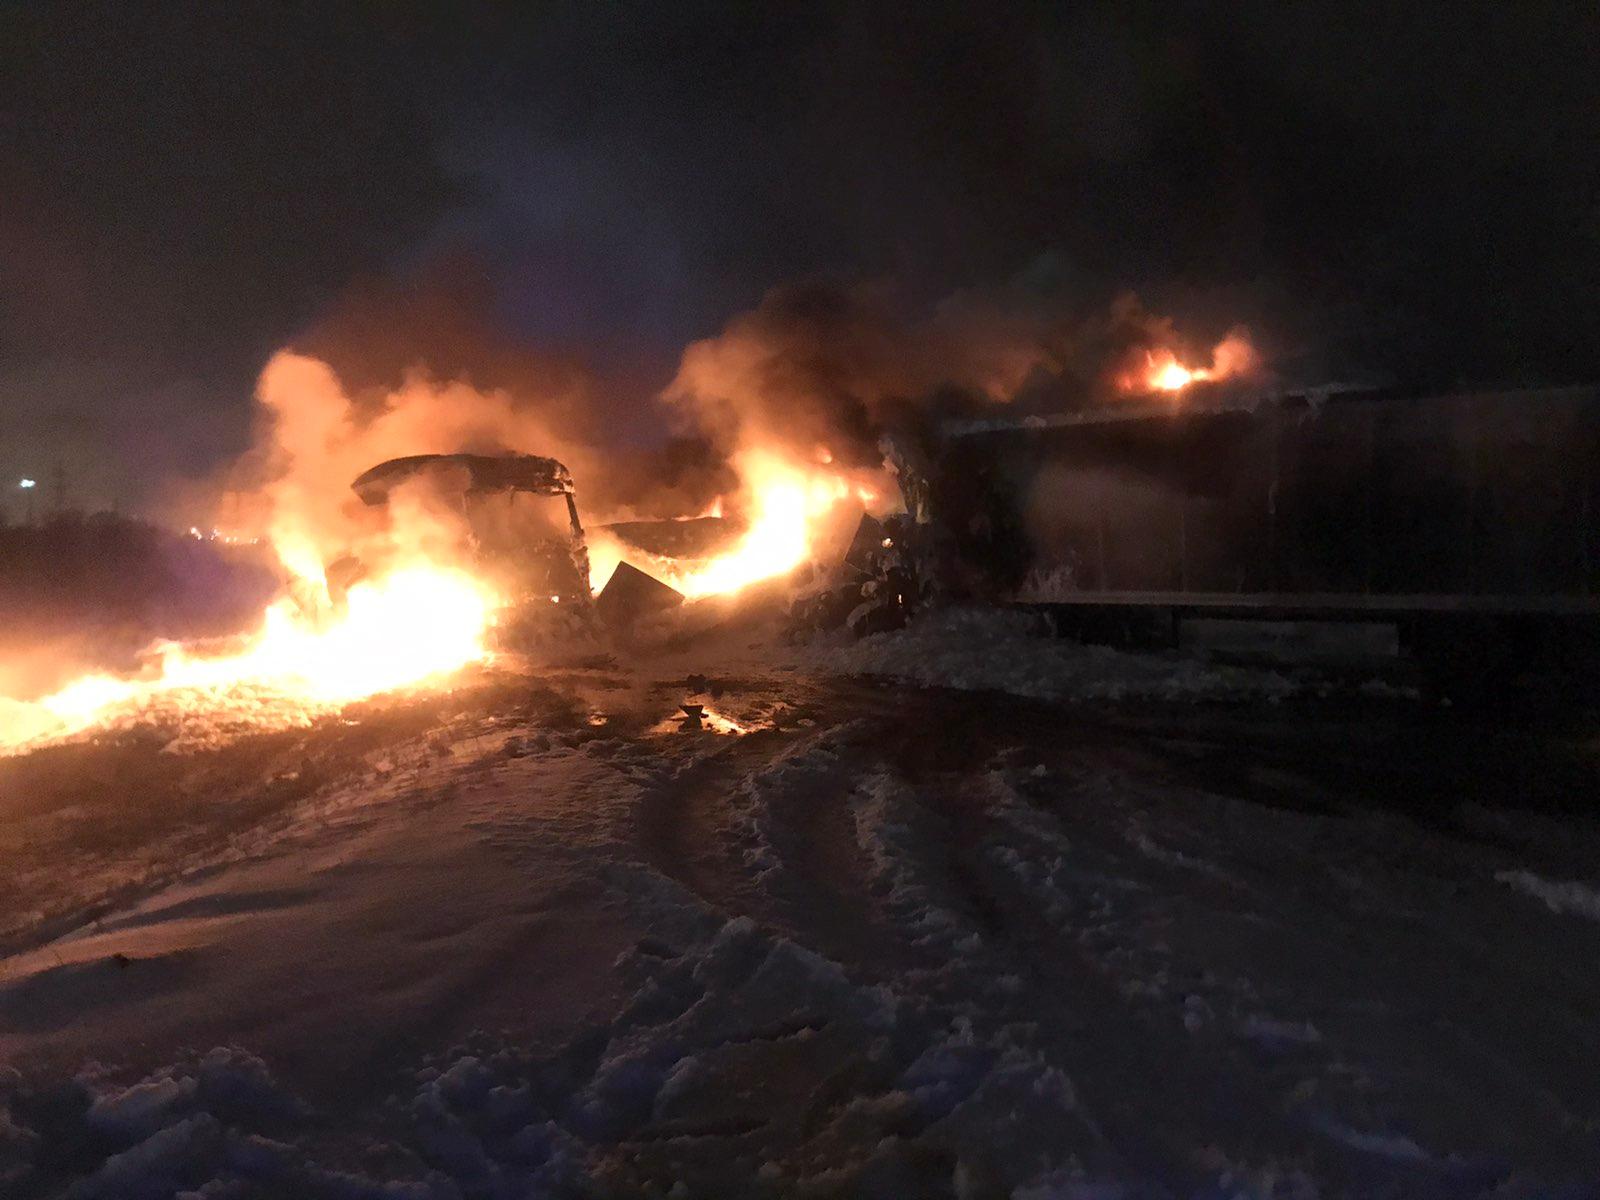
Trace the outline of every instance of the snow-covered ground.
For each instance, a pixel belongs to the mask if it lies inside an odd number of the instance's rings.
[[[121,758],[69,746],[25,776],[56,790],[0,797],[26,877],[0,922],[0,1197],[658,1197],[1572,1197],[1600,1195],[1600,946],[1594,736],[1467,731],[1391,698],[1333,711],[1278,674],[1095,651],[1034,638],[1024,626],[958,617],[853,645],[773,646],[752,630],[602,667],[497,678],[483,692],[195,754]],[[122,792],[149,782],[141,806],[202,797],[167,825],[108,826]],[[691,670],[713,677],[701,728],[673,718]],[[93,777],[67,780],[76,751]]]
[[[1025,611],[954,609],[935,613],[906,630],[852,641],[841,639],[813,648],[810,659],[816,668],[845,674],[885,676],[926,686],[995,691],[1029,697],[1081,701],[1147,699],[1182,701],[1263,699],[1280,700],[1300,690],[1292,679],[1280,671],[1213,664],[1187,655],[1136,654],[1041,636],[1041,618]]]

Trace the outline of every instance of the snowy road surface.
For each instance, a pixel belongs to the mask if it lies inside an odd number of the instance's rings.
[[[944,1196],[1011,1197],[1595,1196],[1600,1182],[1600,893],[1593,737],[1493,734],[1441,722],[1399,702],[1084,706],[985,692],[914,690],[767,668],[726,679],[704,729],[679,728],[683,665],[665,661],[498,684],[477,709],[429,710],[354,745],[339,731],[278,735],[213,814],[200,807],[147,844],[85,837],[95,804],[0,796],[17,841],[0,985],[0,1195],[99,1197]],[[151,755],[95,780],[99,796],[167,763]],[[172,790],[215,785],[238,746]]]

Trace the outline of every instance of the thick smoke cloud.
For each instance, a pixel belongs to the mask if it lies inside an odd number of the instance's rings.
[[[367,509],[350,489],[350,482],[368,468],[387,459],[415,454],[464,452],[502,453],[535,445],[549,446],[555,441],[535,409],[517,404],[506,392],[481,392],[462,382],[444,383],[416,374],[382,397],[352,395],[325,362],[286,352],[274,357],[261,377],[258,392],[262,413],[262,443],[238,469],[236,482],[246,485],[233,492],[225,506],[239,523],[239,532],[267,538],[292,572],[319,580],[324,565],[359,548],[364,539],[381,537],[390,513]]]
[[[270,362],[259,380],[257,446],[218,478],[211,504],[231,532],[270,539],[297,573],[308,576],[377,533],[378,518],[359,504],[348,485],[360,472],[390,458],[423,453],[534,453],[558,457],[572,469],[585,519],[591,522],[696,515],[720,501],[736,516],[749,499],[751,453],[812,468],[826,463],[886,496],[881,438],[887,431],[920,438],[939,418],[1120,401],[1119,380],[1127,365],[1162,347],[1202,362],[1202,350],[1128,293],[1104,309],[1083,314],[1020,286],[954,295],[930,307],[917,307],[885,283],[816,280],[772,289],[753,310],[734,316],[720,333],[687,346],[671,384],[643,400],[570,358],[539,353],[497,327],[486,308],[492,299],[477,273],[461,263],[435,272],[424,289],[362,288]],[[633,433],[664,426],[671,436],[639,441]]]
[[[616,362],[601,370],[579,353],[532,344],[508,330],[495,314],[496,295],[484,263],[471,255],[438,260],[414,285],[400,286],[376,277],[351,288],[317,324],[294,339],[291,349],[327,365],[338,380],[338,409],[366,429],[378,423],[394,429],[393,410],[409,410],[420,391],[448,391],[448,404],[434,404],[426,418],[415,416],[402,427],[420,439],[417,449],[391,438],[356,442],[357,471],[390,456],[422,452],[420,441],[440,452],[511,451],[557,456],[572,469],[586,515],[598,520],[664,517],[699,511],[738,485],[723,456],[699,428],[687,428],[672,437],[653,394],[655,382]]]
[[[806,457],[821,449],[853,466],[877,465],[877,433],[891,410],[947,387],[969,394],[972,402],[1006,400],[1049,353],[1029,321],[990,313],[969,325],[942,313],[918,322],[897,314],[887,288],[865,284],[850,286],[814,282],[773,289],[753,311],[734,317],[720,335],[689,345],[665,396],[686,423],[706,431],[718,447],[729,453],[744,445],[779,443]]]
[[[0,12],[7,70],[0,74],[0,255],[0,466],[21,473],[61,456],[83,481],[81,503],[135,502],[164,475],[206,472],[248,444],[251,383],[271,354],[376,287],[429,289],[433,265],[464,250],[478,257],[492,329],[598,373],[608,429],[638,444],[661,431],[648,399],[674,378],[683,346],[709,337],[777,285],[819,274],[886,280],[925,312],[950,295],[984,294],[1044,262],[1053,297],[1083,320],[1129,288],[1205,347],[1242,321],[1286,380],[1304,383],[1376,372],[1419,383],[1562,381],[1600,376],[1600,228],[1595,219],[1600,18],[1586,5],[1460,3],[1443,15],[1406,6],[1110,4],[891,8],[821,4],[779,13],[717,5],[287,6],[269,3],[132,5],[71,1]],[[958,361],[941,372],[983,392],[983,370]],[[907,391],[927,381],[916,369],[882,387]]]
[[[572,472],[587,521],[691,514],[738,488],[738,476],[705,438],[679,437],[641,450],[614,446],[591,419],[595,406],[584,402],[594,381],[567,365],[511,353],[499,365],[506,375],[487,370],[494,356],[477,358],[478,369],[443,378],[417,365],[391,379],[371,356],[331,353],[328,360],[286,350],[269,361],[257,384],[256,445],[210,481],[209,504],[230,536],[262,539],[294,575],[316,581],[326,565],[350,553],[377,561],[395,549],[449,562],[465,529],[446,501],[424,489],[376,509],[364,505],[349,486],[362,472],[389,459],[421,454],[537,454],[559,458]],[[327,348],[334,345],[327,333],[315,340]]]
[[[1101,309],[1088,311],[1015,287],[957,294],[919,313],[886,284],[814,281],[772,289],[752,311],[734,317],[719,335],[687,346],[673,381],[663,394],[683,425],[703,434],[728,455],[746,446],[778,444],[804,459],[822,451],[846,466],[873,467],[881,463],[880,436],[888,430],[920,431],[939,418],[983,415],[1005,406],[1016,412],[1116,402],[1129,367],[1157,350],[1170,350],[1197,366],[1218,362],[1256,384],[1262,380],[1241,329],[1235,329],[1216,358],[1203,342],[1183,336],[1170,318],[1152,313],[1130,292]]]

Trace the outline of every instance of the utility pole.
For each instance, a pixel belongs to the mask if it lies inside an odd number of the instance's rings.
[[[67,506],[66,502],[67,494],[66,473],[62,462],[58,459],[54,465],[53,476],[54,506],[54,515],[59,517],[65,513]]]

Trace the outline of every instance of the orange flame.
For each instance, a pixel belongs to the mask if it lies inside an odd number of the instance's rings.
[[[1259,357],[1243,331],[1235,329],[1213,349],[1210,365],[1190,367],[1181,362],[1173,350],[1165,347],[1144,353],[1142,364],[1120,375],[1116,381],[1119,390],[1128,393],[1164,392],[1175,395],[1195,382],[1211,382],[1252,373],[1259,367]]]
[[[211,658],[174,642],[161,645],[158,671],[149,678],[125,679],[101,674],[82,677],[55,693],[32,702],[0,701],[0,749],[16,749],[138,715],[165,715],[220,727],[230,722],[261,728],[284,728],[304,724],[349,702],[436,678],[487,657],[486,641],[496,600],[481,583],[463,572],[418,562],[350,588],[344,612],[335,620],[320,622],[285,597],[267,608],[260,628],[234,653]]]
[[[263,613],[259,627],[224,654],[169,642],[154,648],[154,667],[132,679],[92,673],[39,700],[0,699],[0,754],[96,728],[151,717],[174,720],[183,729],[285,728],[303,725],[350,702],[397,689],[436,683],[462,667],[489,658],[489,633],[503,601],[472,557],[460,514],[421,495],[398,492],[380,513],[354,505],[346,485],[360,470],[399,452],[448,451],[466,442],[530,442],[537,431],[520,424],[502,396],[413,381],[374,416],[359,413],[326,365],[282,354],[263,373],[259,397],[272,419],[272,458],[281,469],[262,489],[263,518],[232,537],[266,542],[294,584]],[[834,527],[887,493],[875,471],[842,466],[827,445],[795,446],[751,439],[731,457],[741,485],[725,502],[742,517],[743,529],[727,551],[705,559],[635,562],[691,599],[732,593],[791,571],[819,553],[818,541]],[[345,604],[333,611],[324,565],[353,551],[372,574],[349,587]],[[592,586],[599,587],[629,549],[598,531],[591,541]],[[722,516],[723,497],[708,512]]]
[[[838,474],[806,471],[767,451],[749,451],[735,459],[735,465],[752,496],[751,515],[747,529],[733,548],[702,566],[684,573],[672,584],[691,598],[734,591],[794,569],[806,560],[812,549],[816,520],[852,494],[848,481]]]
[[[153,648],[154,665],[134,678],[87,674],[51,695],[32,700],[0,699],[0,752],[144,716],[172,719],[182,727],[295,727],[361,698],[433,681],[488,656],[488,634],[502,599],[470,562],[459,515],[402,494],[380,515],[353,503],[347,480],[397,449],[432,449],[424,433],[443,449],[467,437],[469,421],[511,429],[503,398],[417,384],[394,398],[376,421],[358,422],[330,369],[315,361],[285,354],[275,357],[262,375],[258,397],[272,418],[270,450],[281,471],[258,493],[267,508],[258,530],[292,583],[264,612],[257,627],[226,652],[167,642]],[[331,604],[324,564],[353,549],[370,573],[348,589],[342,605]]]
[[[705,560],[672,560],[642,554],[610,537],[598,536],[590,541],[591,581],[597,590],[607,582],[618,561],[626,558],[691,599],[737,592],[753,584],[784,575],[814,556],[825,526],[838,510],[873,506],[878,491],[829,462],[808,461],[773,447],[736,452],[731,462],[742,481],[742,510],[746,515],[745,527],[732,548]],[[721,516],[720,500],[714,510]]]

